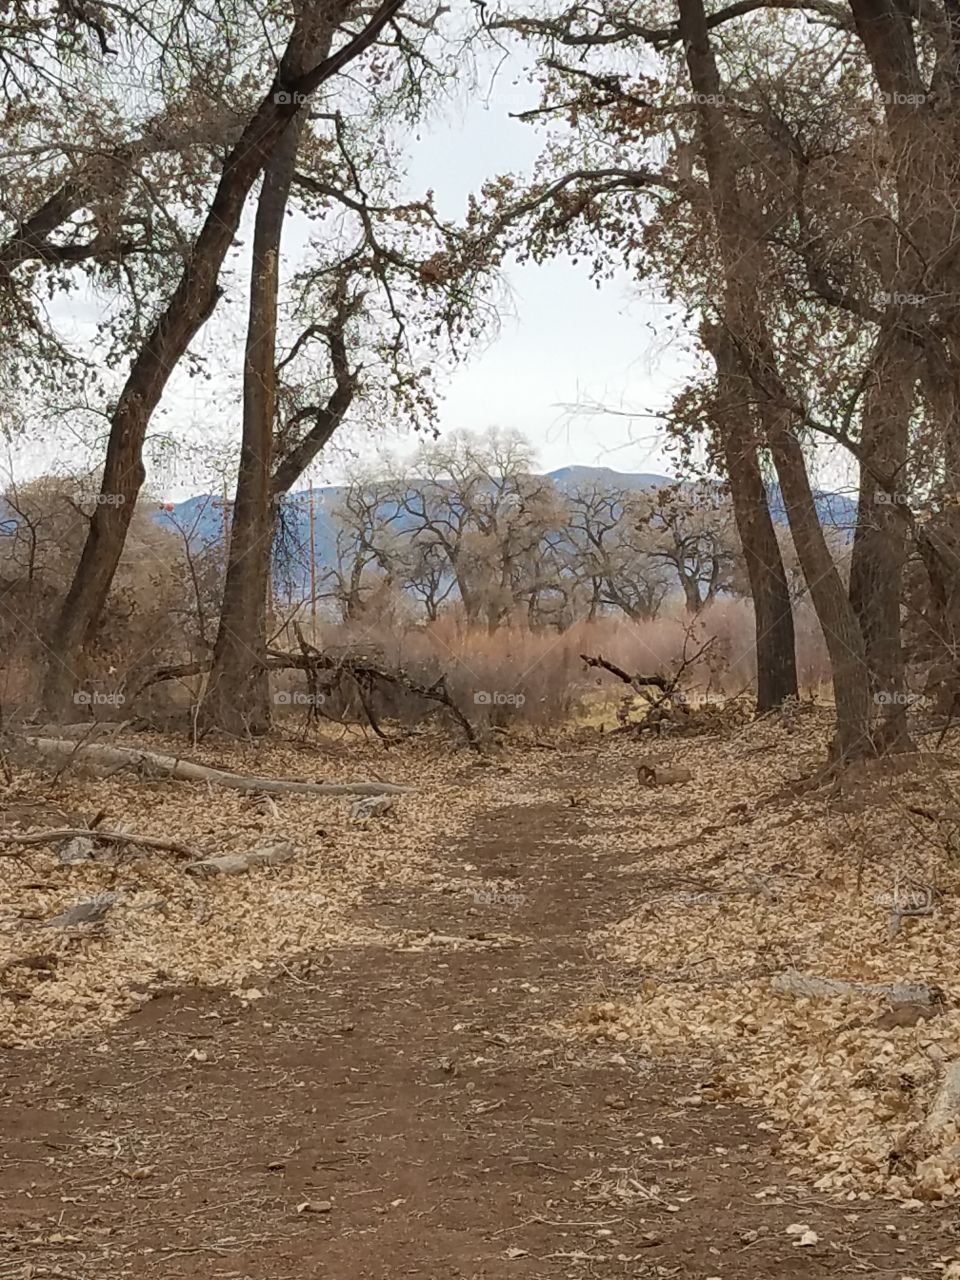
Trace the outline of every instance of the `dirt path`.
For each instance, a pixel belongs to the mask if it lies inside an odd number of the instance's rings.
[[[429,1280],[625,1276],[741,1277],[928,1276],[959,1252],[952,1224],[882,1203],[830,1204],[805,1189],[802,1175],[777,1163],[762,1115],[730,1103],[690,1104],[699,1077],[634,1054],[569,1049],[535,1030],[618,982],[585,947],[589,930],[626,913],[642,886],[604,875],[578,845],[579,819],[557,784],[545,783],[540,803],[495,810],[444,856],[454,874],[514,878],[523,902],[476,903],[469,894],[370,898],[363,911],[376,924],[473,939],[468,945],[333,953],[248,1006],[219,993],[189,992],[155,1001],[100,1043],[3,1054],[0,1118],[4,1140],[0,1179],[0,1277],[210,1277],[267,1280],[423,1277]],[[817,1234],[817,1243],[799,1246],[786,1228],[799,1222]]]

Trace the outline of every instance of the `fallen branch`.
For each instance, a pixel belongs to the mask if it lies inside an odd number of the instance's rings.
[[[289,861],[294,857],[295,851],[293,845],[288,840],[277,840],[267,844],[261,845],[249,851],[202,859],[187,866],[184,870],[195,875],[230,875],[241,874],[257,866],[280,865]]]
[[[595,657],[585,654],[580,654],[580,658],[588,667],[602,669],[607,671],[634,688],[639,692],[643,692],[644,687],[657,687],[661,692],[666,693],[669,686],[666,677],[658,674],[646,676],[638,674],[632,676],[621,668],[610,662],[601,655]]]
[[[883,996],[892,1004],[925,1004],[930,1005],[943,1003],[945,998],[941,989],[935,985],[902,983],[859,983],[843,980],[823,978],[794,971],[787,971],[772,976],[771,988],[779,993],[802,998],[833,998],[849,996],[872,997]]]
[[[449,693],[444,675],[431,685],[420,685],[401,669],[391,671],[349,654],[332,655],[321,651],[306,641],[299,623],[293,625],[301,651],[295,654],[267,646],[264,664],[267,671],[299,670],[305,673],[311,693],[316,694],[319,687],[317,676],[323,672],[325,689],[332,689],[343,674],[349,675],[355,683],[364,714],[373,731],[384,741],[395,741],[392,736],[384,732],[377,721],[370,696],[377,682],[402,688],[412,695],[439,704],[447,709],[463,730],[469,744],[477,750],[480,746],[479,734]],[[211,666],[210,659],[160,668],[144,678],[132,694],[131,699],[154,683],[203,674]],[[311,705],[314,712],[317,705],[316,699]]]
[[[692,653],[688,653],[688,646],[694,639],[693,626],[686,626],[682,656],[679,664],[669,678],[661,674],[649,675],[631,675],[599,654],[595,657],[581,653],[580,657],[587,667],[606,670],[633,689],[649,706],[645,719],[635,725],[627,724],[623,726],[624,731],[635,727],[641,730],[659,725],[651,716],[666,704],[678,702],[680,711],[688,713],[680,691],[680,684],[688,669],[695,666],[710,650],[716,641],[717,636],[711,636]],[[649,693],[650,687],[659,690],[659,697]]]
[[[410,787],[382,782],[316,783],[263,777],[234,773],[179,758],[141,749],[94,743],[81,744],[58,738],[26,737],[26,741],[45,757],[54,760],[83,760],[94,773],[113,773],[122,769],[134,769],[149,775],[169,777],[185,781],[205,783],[242,791],[257,791],[276,794],[349,795],[401,794],[410,791]]]
[[[51,844],[66,840],[85,838],[95,842],[104,842],[122,844],[134,844],[141,847],[173,852],[179,855],[196,859],[202,856],[198,851],[180,842],[126,832],[95,828],[62,828],[22,834],[8,834],[2,837],[4,843],[21,844]],[[16,856],[13,852],[0,850],[0,856]]]
[[[172,680],[189,678],[206,673],[212,665],[212,660],[208,658],[199,660],[162,667],[144,675],[142,679],[129,690],[128,698],[132,701],[154,684]]]
[[[402,688],[414,696],[439,703],[447,709],[462,728],[469,744],[479,749],[479,736],[476,729],[453,700],[446,685],[446,676],[442,675],[432,685],[424,686],[415,681],[401,668],[391,672],[364,660],[345,655],[336,658],[324,654],[306,640],[299,623],[294,623],[294,629],[302,652],[298,655],[288,655],[278,651],[268,650],[268,656],[274,661],[287,661],[309,673],[322,670],[328,673],[346,672],[352,677],[357,686],[365,713],[374,731],[382,738],[387,737],[375,722],[369,701],[363,694],[372,692],[377,681]]]

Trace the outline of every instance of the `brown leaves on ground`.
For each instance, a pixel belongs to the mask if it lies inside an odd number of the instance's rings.
[[[251,795],[165,780],[141,781],[121,775],[102,781],[66,774],[55,791],[57,808],[89,819],[103,811],[103,825],[184,842],[212,859],[236,858],[269,844],[289,844],[296,853],[280,865],[259,865],[243,874],[199,877],[176,855],[123,847],[89,860],[64,866],[52,848],[9,846],[18,856],[0,857],[0,1042],[11,1047],[94,1030],[122,1017],[156,992],[189,985],[240,987],[298,955],[337,946],[385,942],[385,937],[359,921],[357,909],[364,890],[414,883],[430,874],[430,850],[438,838],[456,838],[492,785],[472,777],[468,788],[455,782],[467,761],[443,744],[409,743],[402,753],[385,754],[381,747],[359,742],[341,759],[328,750],[271,743],[260,748],[216,745],[214,763],[236,770],[333,782],[376,776],[416,786],[389,813],[360,824],[350,819],[353,797],[284,796],[270,805]],[[63,824],[48,821],[49,780],[20,773],[0,800],[0,815],[11,814],[5,825],[20,832]],[[117,897],[101,921],[56,930],[42,927],[74,906],[108,893]],[[150,737],[139,745],[183,753],[183,743]],[[30,957],[45,952],[50,963],[30,968]],[[214,757],[201,748],[197,758]]]
[[[641,904],[634,912],[592,939],[630,976],[620,994],[577,1011],[560,1033],[701,1059],[709,1081],[703,1097],[736,1096],[764,1105],[776,1119],[783,1153],[821,1166],[818,1186],[824,1190],[883,1191],[905,1198],[954,1197],[960,1187],[960,1152],[955,1125],[948,1125],[932,1152],[920,1129],[949,1061],[960,1056],[960,951],[960,871],[939,818],[960,794],[960,769],[949,758],[920,754],[908,764],[880,761],[861,766],[837,784],[793,797],[791,783],[826,757],[827,725],[811,719],[803,736],[791,736],[772,718],[721,741],[677,743],[673,758],[692,771],[693,782],[651,795],[607,786],[597,798],[589,844],[599,852],[636,855],[623,871],[625,899],[632,893]],[[947,1006],[912,1017],[877,994],[828,999],[801,999],[773,990],[772,975],[790,969],[865,985],[912,981],[943,988]],[[890,916],[897,907],[904,927],[891,936]]]
[[[814,1174],[821,1189],[846,1195],[953,1200],[960,1186],[960,1147],[953,1123],[932,1138],[922,1127],[949,1063],[960,1056],[960,874],[952,823],[960,791],[960,765],[934,752],[862,765],[819,789],[793,785],[816,774],[826,755],[829,723],[812,713],[798,732],[772,717],[721,736],[665,744],[656,766],[677,771],[678,782],[662,789],[637,785],[644,748],[622,736],[555,743],[551,753],[505,748],[498,768],[478,769],[473,755],[421,739],[390,750],[363,742],[339,757],[327,746],[218,747],[216,763],[240,770],[334,781],[376,775],[417,787],[382,816],[351,820],[351,799],[291,795],[276,801],[168,781],[62,779],[52,800],[47,780],[20,774],[3,798],[9,824],[22,831],[104,812],[103,824],[180,841],[210,857],[238,854],[273,841],[289,842],[295,857],[236,876],[193,877],[174,854],[126,850],[64,866],[51,849],[22,847],[0,861],[0,1038],[7,1045],[33,1043],[101,1028],[160,990],[191,984],[224,986],[248,1002],[301,955],[357,944],[440,952],[517,945],[512,934],[449,936],[443,930],[373,929],[361,906],[407,887],[431,893],[480,893],[469,861],[454,872],[446,857],[480,812],[511,805],[556,805],[559,820],[587,830],[581,842],[594,867],[587,879],[622,884],[623,917],[589,939],[605,965],[605,995],[584,1001],[546,1030],[570,1043],[591,1041],[692,1062],[702,1083],[690,1106],[736,1097],[764,1107],[775,1148]],[[775,978],[787,971],[862,984],[915,983],[943,991],[936,1009],[893,1006],[879,992],[807,999],[778,990]],[[41,927],[79,902],[100,900],[116,894],[102,921],[57,929]],[[522,903],[523,867],[508,892]],[[521,913],[510,929],[525,932]]]

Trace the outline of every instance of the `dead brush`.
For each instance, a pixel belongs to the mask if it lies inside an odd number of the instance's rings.
[[[684,736],[697,736],[741,727],[751,719],[752,707],[745,697],[745,689],[730,697],[712,691],[715,685],[721,685],[727,662],[715,633],[703,639],[697,636],[697,623],[691,622],[684,625],[682,650],[670,675],[660,670],[650,674],[631,674],[600,654],[592,656],[582,652],[581,657],[586,666],[607,671],[633,690],[621,699],[617,712],[619,731],[639,734],[651,732],[658,736],[668,733]],[[707,688],[702,694],[691,696],[681,687],[698,668],[707,671]],[[633,718],[638,708],[644,712],[639,719]]]

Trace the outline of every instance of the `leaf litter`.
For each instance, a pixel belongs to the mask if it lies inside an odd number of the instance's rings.
[[[775,1152],[817,1172],[816,1188],[854,1198],[881,1193],[906,1201],[956,1201],[960,1193],[960,1112],[932,1136],[924,1126],[948,1064],[960,1057],[960,864],[952,846],[960,787],[960,761],[935,751],[854,766],[836,782],[801,790],[792,784],[815,771],[827,755],[829,722],[813,713],[796,733],[774,717],[756,722],[733,737],[666,744],[660,753],[692,769],[691,783],[647,795],[604,784],[590,806],[586,847],[629,861],[613,870],[638,908],[589,939],[620,975],[619,990],[576,1009],[553,1034],[696,1061],[702,1103],[733,1098],[762,1106],[775,1118]],[[785,973],[849,982],[849,993],[829,998],[796,996],[776,988]],[[891,1004],[884,988],[907,982],[937,993],[935,1006]],[[907,926],[890,935],[891,905],[907,903]]]
[[[106,781],[67,772],[55,789],[58,820],[49,822],[50,779],[21,772],[0,793],[2,824],[12,834],[61,826],[62,813],[103,816],[104,826],[178,842],[203,854],[201,865],[165,852],[113,844],[81,859],[54,846],[7,844],[0,860],[0,1043],[8,1047],[35,1045],[57,1037],[91,1033],[116,1021],[158,993],[196,985],[250,993],[283,964],[332,947],[429,945],[430,941],[366,924],[361,904],[364,892],[428,886],[437,879],[433,849],[462,835],[496,783],[492,777],[462,779],[463,758],[452,757],[446,744],[427,739],[390,754],[359,740],[344,754],[273,742],[263,749],[241,744],[216,745],[216,762],[225,768],[291,778],[317,776],[334,783],[382,773],[415,789],[357,823],[354,798],[293,794],[277,799],[182,782],[139,780],[118,774]],[[144,734],[135,744],[182,753],[182,743]],[[446,939],[451,946],[495,945],[482,940]]]
[[[666,789],[640,788],[633,779],[646,749],[619,736],[593,748],[595,777],[584,777],[583,738],[561,745],[551,764],[575,763],[580,798],[576,813],[599,878],[617,880],[636,909],[589,937],[612,971],[606,992],[545,1029],[554,1037],[652,1057],[677,1056],[699,1070],[700,1089],[681,1103],[692,1108],[733,1098],[765,1109],[774,1152],[794,1161],[793,1176],[813,1170],[818,1189],[856,1199],[881,1193],[908,1202],[955,1202],[960,1191],[960,1136],[952,1120],[933,1139],[923,1129],[947,1067],[960,1056],[960,956],[950,940],[960,934],[960,867],[955,846],[960,820],[960,763],[940,752],[849,769],[840,783],[795,790],[827,757],[829,721],[811,713],[795,729],[772,717],[725,736],[657,743],[661,763],[689,768],[692,781]],[[50,803],[48,779],[20,773],[2,799],[21,833],[104,811],[109,827],[162,836],[217,859],[274,842],[291,846],[294,857],[235,875],[191,876],[173,854],[127,849],[66,864],[56,849],[32,846],[0,860],[0,1041],[23,1046],[97,1031],[171,986],[217,986],[255,1001],[275,973],[289,972],[299,957],[336,947],[383,946],[414,950],[508,947],[522,940],[512,933],[456,938],[433,930],[387,929],[368,923],[361,901],[370,890],[467,893],[485,882],[441,870],[444,854],[469,831],[477,814],[508,805],[545,803],[543,759],[510,749],[508,767],[477,769],[443,744],[426,739],[389,751],[361,742],[341,756],[295,745],[217,747],[218,765],[270,775],[348,781],[386,769],[390,780],[416,787],[378,815],[358,820],[353,799],[292,795],[266,805],[253,796],[189,784],[65,775],[56,789],[57,822],[28,817]],[[790,995],[775,986],[785,972],[851,983],[857,990],[828,998]],[[898,982],[926,986],[943,994],[936,1009],[892,1008],[879,989]],[[43,923],[110,893],[118,897],[100,924],[43,930]],[[892,935],[888,916],[905,883],[912,893],[929,892],[935,909],[909,914]],[[616,1199],[651,1192],[625,1175],[607,1190]],[[149,747],[177,751],[178,743],[150,735]]]

